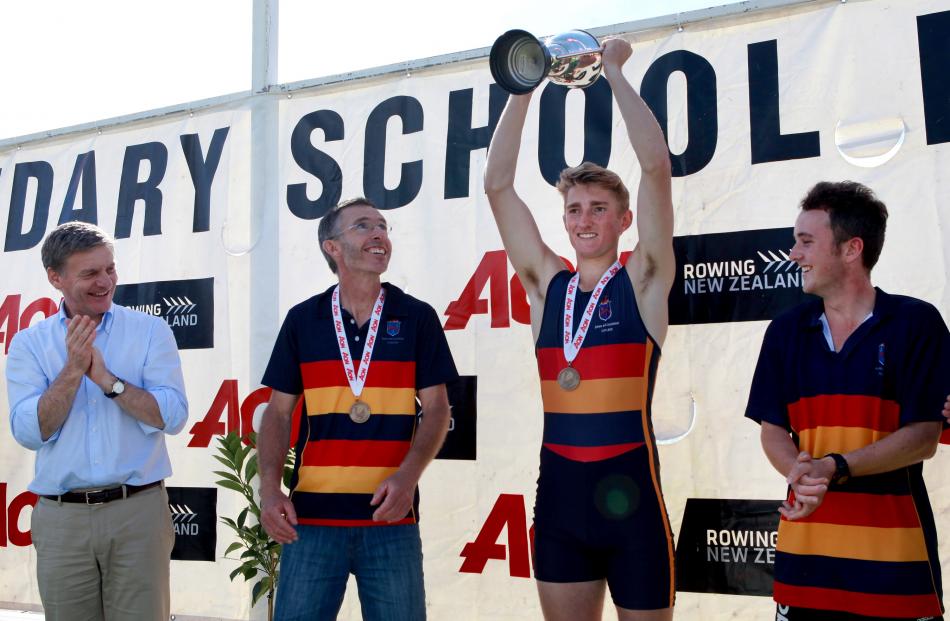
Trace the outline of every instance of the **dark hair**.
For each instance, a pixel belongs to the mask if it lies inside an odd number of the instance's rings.
[[[629,192],[620,177],[615,173],[605,168],[590,162],[584,162],[578,166],[564,169],[560,174],[556,187],[565,199],[570,188],[580,184],[600,186],[614,194],[620,203],[621,211],[629,210]]]
[[[337,222],[342,211],[353,206],[366,206],[378,209],[374,203],[365,197],[357,197],[342,201],[328,211],[322,218],[318,226],[318,241],[321,251],[333,273],[337,274],[337,264],[329,254],[323,249],[323,242],[334,238],[341,233],[337,228]]]
[[[44,268],[51,268],[57,272],[61,272],[68,259],[72,254],[89,250],[103,245],[113,251],[113,241],[111,237],[96,225],[77,221],[73,221],[59,225],[46,237],[41,250],[41,258]]]
[[[828,213],[836,247],[852,238],[861,238],[863,243],[862,263],[869,272],[878,261],[884,242],[888,213],[885,204],[877,198],[873,191],[865,185],[852,181],[820,182],[810,189],[801,202],[802,211],[822,210]]]

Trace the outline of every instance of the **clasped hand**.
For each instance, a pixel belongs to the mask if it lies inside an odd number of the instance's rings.
[[[86,375],[95,383],[106,392],[111,388],[112,375],[105,366],[104,359],[100,351],[94,346],[97,324],[93,319],[87,316],[78,315],[67,320],[66,346],[67,352],[67,359],[66,366],[76,373]]]
[[[833,469],[829,472],[826,459],[814,459],[807,451],[802,451],[798,456],[795,464],[789,472],[787,477],[787,481],[792,490],[792,497],[784,501],[778,511],[788,520],[794,520],[806,517],[815,511],[821,504],[827,491]]]

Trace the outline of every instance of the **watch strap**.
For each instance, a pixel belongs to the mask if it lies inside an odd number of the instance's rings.
[[[831,483],[836,484],[840,484],[846,482],[851,475],[849,465],[846,459],[840,453],[829,453],[827,456],[832,458],[835,463],[835,471],[832,476]]]
[[[125,381],[117,376],[116,375],[116,379],[113,383],[113,387],[111,391],[103,394],[108,398],[111,399],[115,398],[124,391],[125,385]],[[115,389],[116,384],[120,384],[121,382],[123,390],[117,392]]]

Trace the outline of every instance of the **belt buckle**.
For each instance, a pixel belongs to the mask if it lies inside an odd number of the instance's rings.
[[[96,505],[105,504],[108,498],[107,491],[109,490],[103,489],[93,490],[84,492],[86,503],[88,505]]]

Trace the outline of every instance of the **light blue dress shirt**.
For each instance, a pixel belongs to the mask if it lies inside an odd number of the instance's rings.
[[[41,437],[37,411],[39,399],[61,372],[66,362],[66,315],[62,304],[57,314],[15,335],[10,346],[6,368],[12,434],[18,443],[36,452],[35,477],[28,489],[39,495],[58,495],[70,490],[120,484],[142,485],[168,477],[172,472],[163,435],[179,433],[187,421],[188,407],[178,352],[173,333],[165,321],[160,318],[113,304],[96,329],[95,345],[102,354],[107,368],[128,383],[148,391],[157,401],[165,427],[161,430],[139,421],[124,411],[87,377],[83,378],[64,424],[45,441]]]

